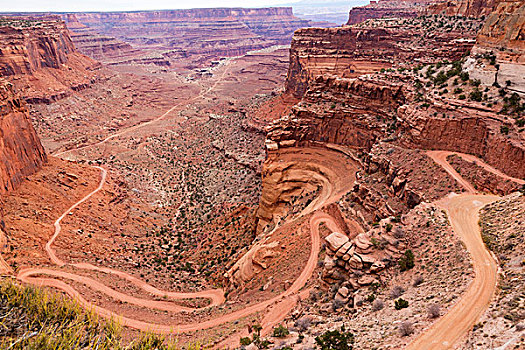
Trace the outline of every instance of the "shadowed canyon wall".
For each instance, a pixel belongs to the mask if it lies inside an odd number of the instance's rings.
[[[47,159],[43,148],[30,120],[27,109],[23,101],[14,93],[13,86],[4,79],[0,78],[0,194],[4,194],[11,190],[15,189],[23,180],[27,176],[37,171]]]

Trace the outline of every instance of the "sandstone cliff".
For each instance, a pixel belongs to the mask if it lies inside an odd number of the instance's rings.
[[[161,66],[169,66],[171,62],[165,57],[158,54],[150,54],[142,50],[133,47],[128,43],[121,41],[114,37],[100,34],[94,29],[83,24],[78,21],[76,14],[65,14],[63,17],[70,32],[71,38],[79,52],[106,64],[131,63],[149,63]]]
[[[413,18],[422,15],[437,15],[473,17],[477,18],[489,15],[501,0],[461,0],[457,1],[445,0],[382,0],[376,1],[372,0],[368,5],[352,8],[349,13],[348,25],[360,23],[370,19],[393,18]]]
[[[453,61],[463,57],[473,46],[476,33],[479,27],[479,21],[473,20],[456,21],[449,19],[450,29],[446,31],[437,31],[431,35],[427,34],[429,27],[438,26],[438,18],[431,17],[407,20],[393,20],[369,21],[359,25],[349,27],[327,28],[309,28],[298,30],[293,37],[290,55],[290,63],[285,90],[300,98],[306,91],[310,81],[314,81],[319,75],[333,75],[346,78],[358,76],[391,67],[395,62],[399,64],[430,63],[446,59]]]
[[[0,56],[0,74],[10,80],[25,99],[31,102],[48,102],[65,95],[72,89],[77,89],[88,86],[94,74],[88,69],[96,66],[96,62],[82,55],[76,51],[64,22],[55,17],[47,18],[28,18],[6,17],[0,20],[0,41],[1,45]]]
[[[489,85],[497,83],[502,86],[510,84],[509,89],[525,95],[525,3],[520,0],[515,1],[504,1],[500,2],[494,12],[489,15],[478,35],[470,59],[467,63],[470,72],[473,77]]]
[[[23,180],[27,176],[39,169],[46,160],[46,155],[28,116],[28,112],[23,101],[14,93],[12,85],[5,80],[0,78],[0,194],[4,194],[9,191],[17,187]]]
[[[483,17],[489,15],[496,7],[501,0],[462,0],[458,1],[449,1],[439,2],[431,5],[424,11],[428,14],[443,14],[449,16]]]

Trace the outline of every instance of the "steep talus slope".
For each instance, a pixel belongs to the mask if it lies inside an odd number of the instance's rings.
[[[42,146],[28,116],[28,112],[23,101],[14,93],[12,85],[4,79],[0,79],[0,194],[4,194],[18,186],[26,176],[31,174],[38,170],[46,160],[46,155]]]
[[[76,51],[64,22],[55,17],[29,18],[6,17],[0,20],[0,40],[2,47],[0,54],[0,74],[12,82],[23,98],[30,102],[49,102],[67,95],[70,91],[84,88],[90,84],[94,74],[89,69],[96,67],[97,63]]]

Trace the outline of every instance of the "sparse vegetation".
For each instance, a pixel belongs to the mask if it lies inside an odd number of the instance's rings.
[[[170,350],[179,349],[176,339],[171,339],[149,333],[142,334],[128,346],[123,344],[121,334],[121,327],[117,322],[102,320],[91,312],[86,311],[78,304],[60,295],[37,288],[21,286],[10,279],[3,279],[0,283],[0,307],[3,315],[0,345],[0,349],[54,349],[106,349],[119,350],[123,349],[138,350],[147,349]],[[201,349],[200,345],[193,344],[193,349]]]

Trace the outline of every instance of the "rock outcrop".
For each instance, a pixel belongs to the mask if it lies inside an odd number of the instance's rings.
[[[325,238],[327,248],[323,266],[322,278],[329,283],[333,283],[342,280],[346,280],[345,287],[351,292],[365,286],[380,282],[379,274],[386,268],[394,264],[406,246],[399,238],[395,238],[394,234],[391,230],[392,226],[391,219],[386,219],[381,221],[380,226],[358,234],[353,239],[335,231]],[[344,299],[354,293],[347,293],[343,290],[339,298]],[[388,231],[386,228],[387,224],[389,227]],[[396,230],[401,228],[396,226]]]
[[[23,101],[15,94],[12,85],[4,79],[0,78],[0,195],[16,188],[23,180],[27,176],[38,170],[47,159],[44,150],[28,116],[28,112]]]
[[[95,75],[89,70],[98,64],[76,50],[63,21],[56,17],[25,18],[11,17],[6,17],[0,20],[0,74],[12,82],[17,90],[26,101],[35,103],[52,101],[65,96],[72,91],[88,87]]]
[[[494,12],[489,15],[478,35],[470,58],[466,64],[472,77],[480,80],[483,84],[491,85],[496,83],[502,86],[507,85],[509,89],[521,94],[525,95],[525,3],[521,1],[501,1]]]
[[[433,20],[423,19],[371,21],[356,26],[332,28],[309,28],[298,30],[293,36],[290,57],[290,65],[287,78],[286,91],[300,98],[307,90],[310,81],[321,75],[331,75],[347,78],[355,77],[382,69],[391,67],[394,62],[401,64],[405,62],[412,64],[416,62],[423,63],[431,63],[446,59],[451,60],[457,60],[472,48],[479,23],[470,21],[466,27],[451,24],[452,28],[447,31],[437,31],[431,35],[427,35],[427,23]]]

